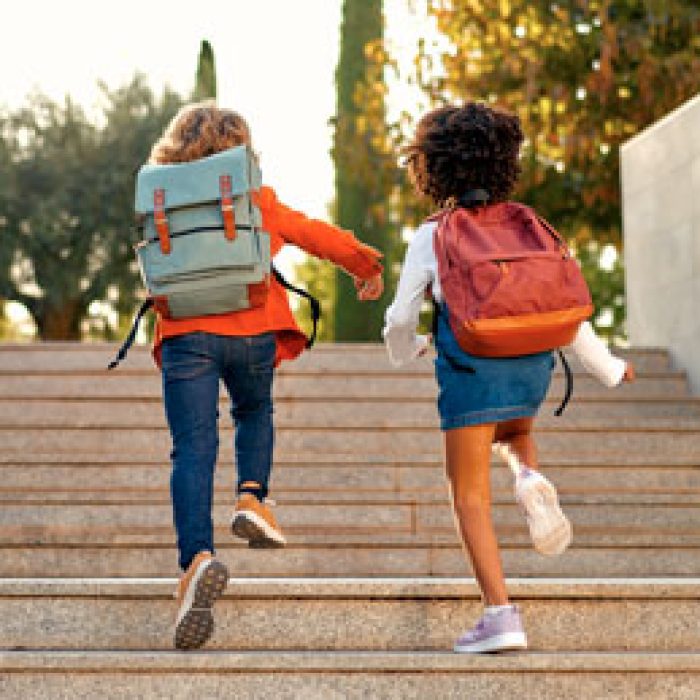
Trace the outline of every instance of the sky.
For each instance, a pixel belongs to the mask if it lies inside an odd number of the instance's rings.
[[[0,107],[14,108],[24,104],[28,95],[36,90],[60,101],[68,94],[93,115],[99,108],[99,80],[114,89],[128,82],[137,71],[145,74],[151,87],[158,92],[166,85],[187,96],[192,90],[201,40],[208,39],[214,48],[217,71],[219,104],[239,111],[251,125],[255,149],[260,153],[264,181],[275,188],[281,201],[314,217],[328,219],[328,210],[334,194],[334,171],[329,153],[333,133],[329,121],[335,110],[334,74],[338,58],[342,0],[230,0],[221,4],[170,2],[163,0],[121,0],[115,4],[82,0],[36,0],[29,2],[4,3],[0,52]],[[419,37],[429,35],[432,29],[419,0],[384,0],[387,46],[399,63],[410,67]],[[390,92],[389,112],[414,111],[417,104],[415,89],[397,83]],[[294,264],[304,259],[303,253],[287,248],[275,262],[292,277]]]
[[[99,113],[99,80],[112,89],[129,82],[136,72],[143,73],[156,93],[167,85],[186,96],[192,90],[201,40],[206,39],[212,44],[216,62],[219,104],[239,111],[251,125],[255,150],[260,154],[264,181],[275,188],[281,201],[314,217],[327,219],[334,192],[334,173],[330,153],[332,130],[329,121],[335,111],[335,70],[338,59],[342,0],[233,0],[215,5],[153,0],[121,0],[115,3],[88,2],[84,0],[37,0],[3,4],[0,43],[0,107],[15,108],[25,103],[28,95],[37,90],[58,101],[69,95],[91,114]],[[419,37],[435,35],[421,0],[384,0],[386,46],[402,66],[410,67]],[[416,90],[396,81],[389,96],[389,114],[418,109]],[[286,248],[275,261],[292,278],[294,265],[305,258],[301,252]],[[17,304],[11,316],[26,314]]]
[[[112,88],[128,82],[137,70],[144,73],[156,91],[167,84],[184,95],[192,90],[200,41],[207,38],[215,50],[220,104],[238,110],[251,124],[255,148],[260,152],[264,178],[287,204],[316,217],[326,217],[333,194],[333,170],[329,154],[332,132],[328,122],[335,110],[334,73],[338,57],[342,0],[230,0],[221,4],[167,2],[163,0],[121,0],[113,4],[78,0],[36,0],[30,3],[13,2],[2,9],[4,30],[0,47],[0,106],[20,105],[34,89],[60,100],[67,93],[89,110],[97,108],[99,79]],[[385,0],[388,39],[397,53],[408,58],[427,23],[414,9],[412,0]]]

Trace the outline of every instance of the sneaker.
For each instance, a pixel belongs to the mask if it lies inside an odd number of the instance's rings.
[[[174,644],[177,649],[186,650],[199,648],[212,636],[214,624],[211,608],[213,604],[222,594],[228,581],[228,571],[224,564],[213,558],[210,552],[203,551],[198,553],[180,580],[176,594],[179,606],[175,626]]]
[[[485,613],[474,627],[458,639],[454,647],[454,651],[460,653],[484,653],[523,649],[527,649],[527,640],[518,608],[513,604],[493,613]]]
[[[269,548],[282,547],[286,545],[286,540],[279,527],[270,508],[271,502],[268,498],[261,502],[251,493],[242,493],[239,497],[235,507],[231,523],[232,532],[235,536],[247,540],[250,547],[259,548]]]
[[[540,554],[547,556],[554,556],[559,555],[565,551],[571,542],[572,538],[572,526],[560,507],[556,490],[550,481],[538,472],[527,468],[523,468],[517,478],[515,488],[516,499],[524,509],[534,547]]]

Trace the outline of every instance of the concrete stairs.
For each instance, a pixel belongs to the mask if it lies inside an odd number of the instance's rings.
[[[430,360],[392,371],[379,345],[321,346],[281,371],[276,382],[278,434],[273,489],[278,515],[291,543],[285,551],[252,550],[235,543],[228,531],[234,475],[228,418],[224,401],[215,510],[218,551],[234,577],[217,609],[217,631],[204,651],[186,654],[171,651],[172,598],[177,572],[168,491],[168,435],[160,402],[159,378],[145,350],[135,349],[122,369],[107,375],[103,368],[115,350],[112,346],[47,344],[0,347],[0,698],[142,697],[331,698],[509,698],[700,698],[700,400],[689,395],[684,374],[672,369],[663,350],[636,350],[629,353],[639,373],[638,382],[610,392],[585,375],[577,364],[574,400],[561,420],[551,415],[564,387],[559,371],[538,424],[542,468],[557,485],[574,527],[574,545],[563,557],[545,560],[532,551],[506,468],[494,464],[495,515],[512,597],[523,606],[531,648],[526,654],[469,658],[449,653],[455,637],[475,620],[481,603],[454,531],[446,496]]]

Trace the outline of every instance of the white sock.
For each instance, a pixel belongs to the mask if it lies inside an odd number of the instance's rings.
[[[494,615],[499,613],[504,610],[510,609],[512,607],[510,603],[506,605],[499,605],[485,606],[485,615]]]

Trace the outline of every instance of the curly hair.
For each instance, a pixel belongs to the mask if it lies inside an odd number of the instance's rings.
[[[523,137],[519,117],[481,103],[469,102],[460,107],[444,106],[428,113],[419,120],[413,141],[404,150],[410,178],[419,193],[430,197],[439,207],[448,205],[472,188],[487,190],[490,203],[506,200],[514,187],[520,173],[518,156]]]
[[[251,145],[250,129],[246,121],[237,113],[231,110],[218,108],[214,101],[209,100],[186,105],[175,115],[159,140],[154,144],[148,162],[156,164],[179,163],[193,161],[242,144]]]

